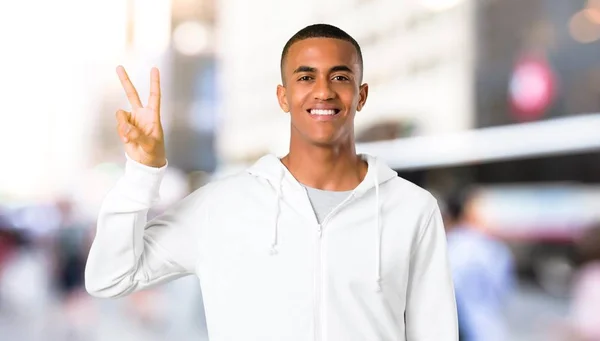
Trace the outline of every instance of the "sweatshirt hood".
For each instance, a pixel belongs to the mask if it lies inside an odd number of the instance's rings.
[[[357,195],[361,195],[378,185],[380,185],[396,177],[397,173],[376,157],[366,154],[359,154],[360,158],[368,163],[368,167],[367,174],[361,183],[356,187],[354,191]],[[293,177],[277,156],[269,154],[262,157],[246,170],[247,172],[255,176],[266,179],[273,184],[277,184],[287,177]]]
[[[375,286],[377,291],[381,291],[381,242],[382,230],[381,213],[380,186],[393,178],[397,177],[397,173],[376,157],[366,154],[359,154],[360,158],[368,163],[368,168],[367,173],[363,180],[352,192],[351,196],[360,197],[374,188],[376,198],[374,206],[372,208],[376,217],[373,226],[377,253],[376,258],[377,262],[375,265]],[[277,255],[278,239],[278,226],[282,193],[282,183],[287,177],[291,182],[299,187],[303,187],[293,176],[283,164],[279,158],[274,155],[270,154],[262,157],[246,170],[252,175],[265,179],[274,186],[276,192],[274,210],[273,235],[269,251],[271,255]]]

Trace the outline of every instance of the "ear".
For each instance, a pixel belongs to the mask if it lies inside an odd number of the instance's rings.
[[[359,91],[359,99],[357,107],[357,111],[361,111],[365,104],[368,96],[368,84],[364,83],[364,84],[360,86]]]
[[[278,85],[277,88],[277,92],[276,90],[278,100],[280,107],[283,111],[287,113],[290,111],[286,95],[286,88],[282,85]]]

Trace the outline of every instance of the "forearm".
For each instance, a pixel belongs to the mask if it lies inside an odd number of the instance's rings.
[[[144,236],[147,225],[147,213],[158,198],[158,191],[165,168],[153,169],[128,161],[125,174],[107,195],[104,200],[98,216],[96,235],[90,250],[85,272],[86,289],[94,296],[107,297],[121,296],[149,286],[160,280],[161,275],[153,265],[152,259],[163,259],[167,258],[161,251],[159,246],[148,236]]]

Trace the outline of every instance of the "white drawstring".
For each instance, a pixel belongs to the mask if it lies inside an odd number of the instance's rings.
[[[381,273],[381,246],[382,230],[380,218],[381,214],[380,210],[379,191],[379,183],[376,169],[374,172],[375,191],[376,197],[376,223],[377,229],[376,252],[376,292],[382,292],[381,280],[382,282]],[[273,233],[273,238],[270,250],[270,255],[277,255],[278,237],[278,229],[282,191],[282,186],[284,174],[283,170],[276,188],[277,195],[276,200],[276,210]]]
[[[282,169],[280,180],[276,188],[277,195],[276,200],[276,210],[274,226],[273,235],[273,239],[270,250],[270,255],[277,255],[278,237],[278,225],[280,210],[280,204],[282,193],[282,186],[284,173]]]
[[[379,193],[379,183],[377,173],[375,169],[374,175],[376,198],[376,214],[377,236],[376,249],[377,253],[376,258],[376,289],[378,293],[382,290],[381,285],[381,244],[382,232],[380,220],[380,216]]]

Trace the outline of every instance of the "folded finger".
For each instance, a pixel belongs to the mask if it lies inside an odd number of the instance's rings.
[[[130,121],[131,113],[128,112],[123,110],[118,110],[116,113],[116,119],[119,124],[128,122]]]

